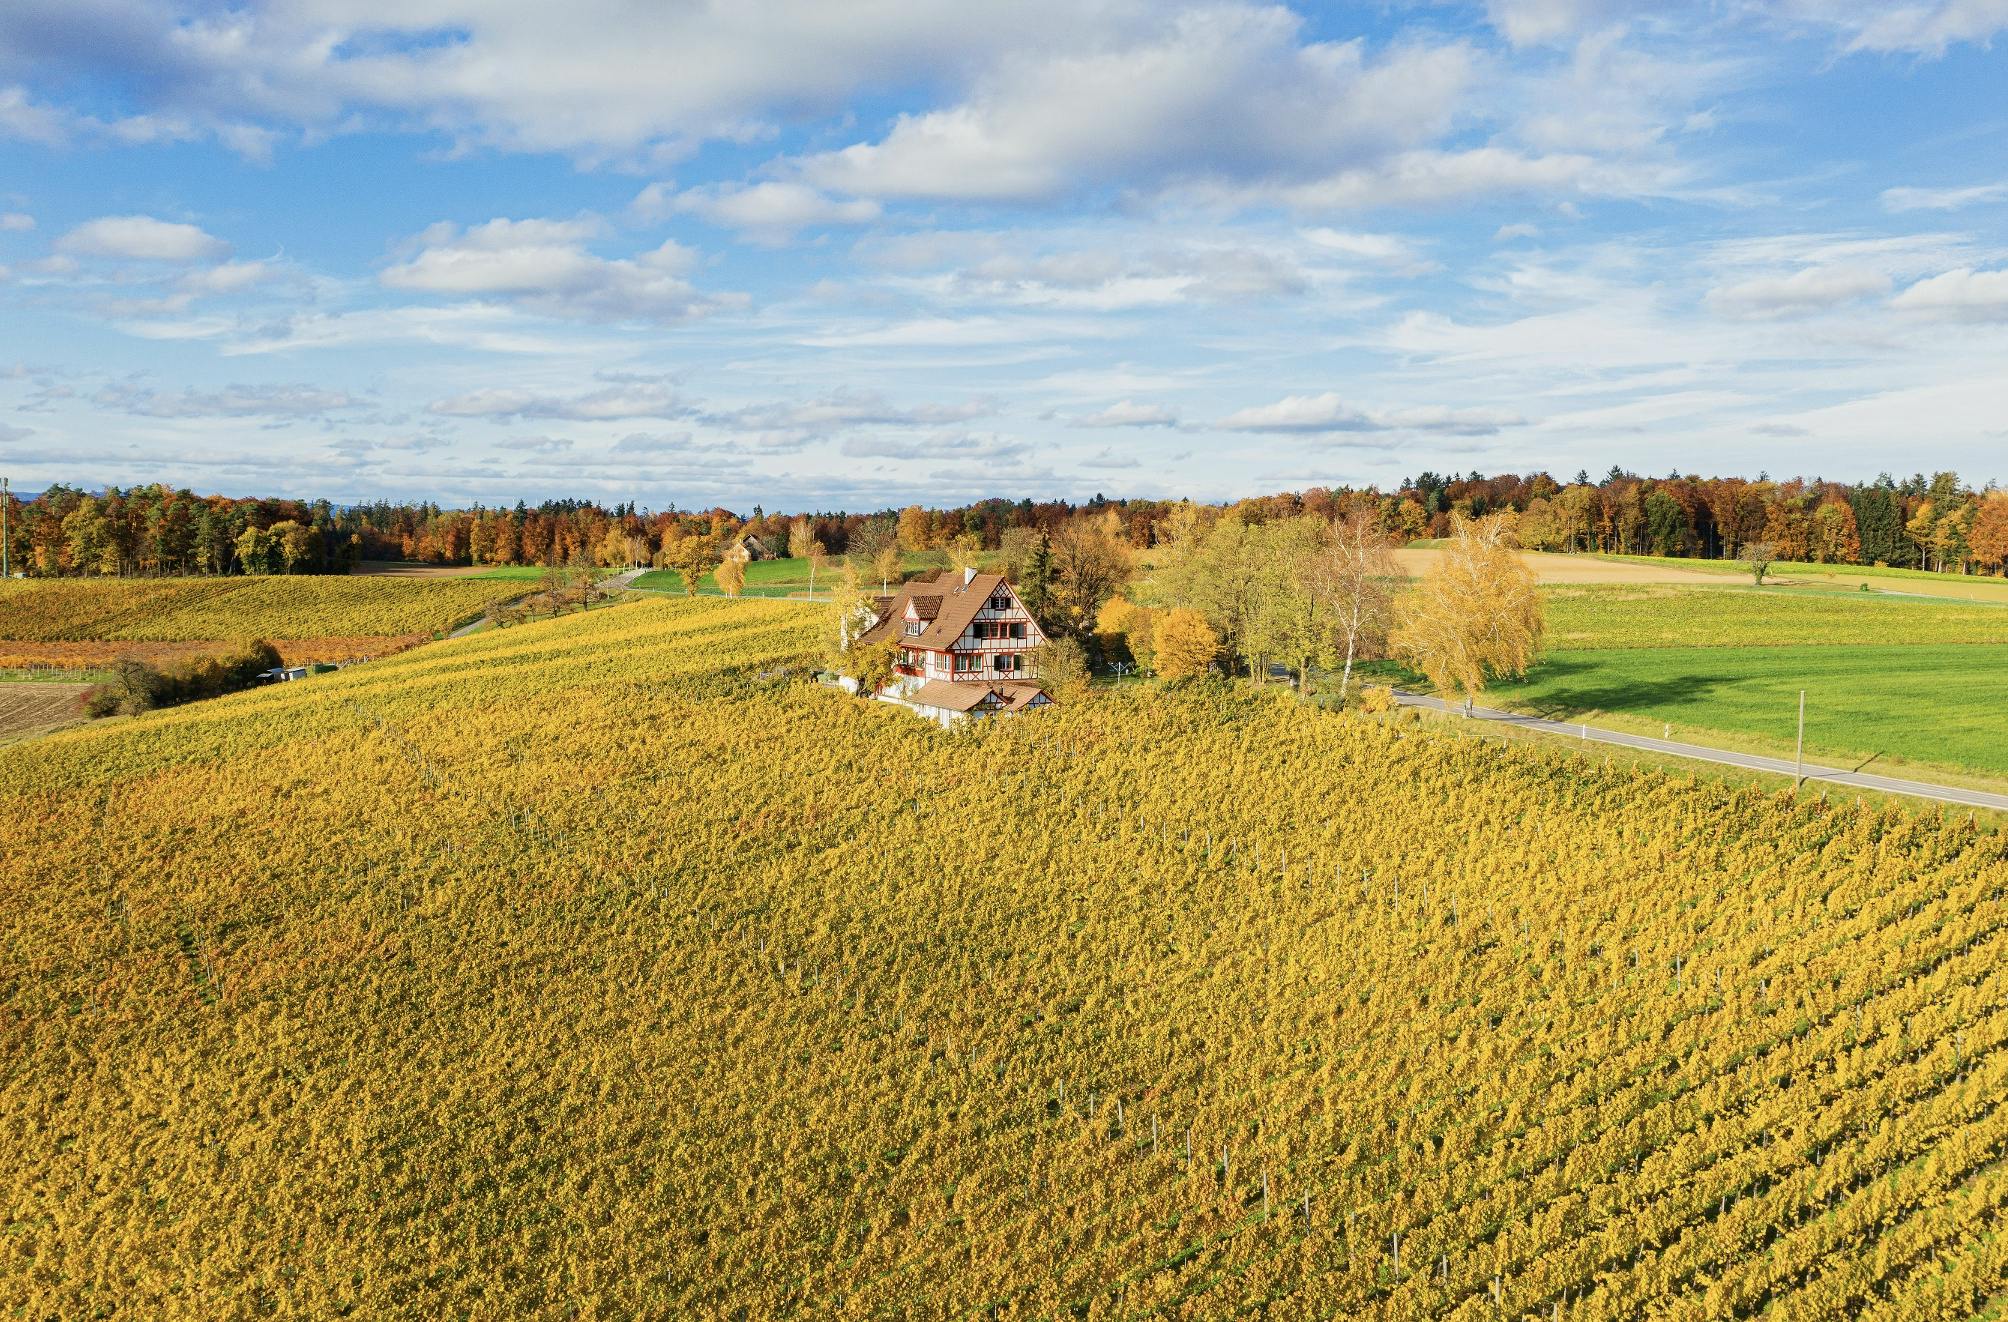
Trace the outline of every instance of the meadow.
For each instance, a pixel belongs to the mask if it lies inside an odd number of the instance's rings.
[[[1792,588],[1587,585],[1545,587],[1547,629],[1543,655],[1524,680],[1498,679],[1486,692],[1489,705],[1717,747],[1790,757],[1796,749],[1798,693],[1808,691],[1805,751],[1809,761],[1852,767],[1862,762],[1894,774],[1990,785],[2008,778],[2008,709],[1998,699],[2008,672],[2008,609],[1972,602]],[[1427,688],[1424,680],[1396,664],[1369,665],[1370,674],[1411,687]]]
[[[1615,648],[1842,646],[1977,644],[2008,644],[2008,610],[1986,604],[1775,587],[1555,586],[1544,589],[1547,613],[1546,648],[1563,651]]]
[[[1969,1315],[2004,1279],[2008,1063],[2008,843],[1955,817],[1826,803],[1303,706],[1279,689],[1127,689],[956,735],[773,671],[813,665],[819,613],[782,603],[660,600],[442,643],[319,679],[52,735],[14,750],[0,794],[0,964],[11,1065],[0,1080],[0,1292],[26,1316],[1045,1317],[1679,1317],[1904,1318]]]
[[[807,597],[812,589],[810,564],[806,558],[777,558],[747,563],[745,584],[741,595],[749,597]],[[638,577],[631,586],[644,591],[684,592],[684,580],[681,571],[666,568],[649,570]],[[948,567],[947,557],[940,551],[904,552],[902,559],[903,573],[909,576]],[[814,577],[813,590],[817,598],[825,597],[836,585],[842,571],[842,561],[831,558]],[[719,593],[714,575],[707,573],[699,581],[700,595]]]

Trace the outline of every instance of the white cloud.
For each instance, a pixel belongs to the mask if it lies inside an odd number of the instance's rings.
[[[961,461],[995,462],[1021,459],[1033,453],[1033,447],[1020,439],[995,433],[961,433],[942,432],[919,438],[901,438],[872,435],[853,437],[842,443],[841,452],[849,457],[912,460],[938,459],[951,454]]]
[[[1892,286],[1888,274],[1860,266],[1836,265],[1811,267],[1783,276],[1756,277],[1716,288],[1708,296],[1709,305],[1720,312],[1741,316],[1770,317],[1821,310],[1861,299],[1886,296]]]
[[[1945,188],[1895,187],[1884,190],[1880,196],[1884,209],[1894,214],[1925,210],[1953,210],[1976,204],[2008,198],[2008,182],[1984,185]]]
[[[1532,155],[1507,147],[1487,146],[1458,151],[1422,149],[1402,153],[1372,165],[1342,170],[1323,178],[1273,189],[1276,199],[1299,212],[1323,213],[1353,211],[1378,207],[1433,206],[1475,195],[1500,193],[1628,191],[1631,185],[1621,176],[1600,174],[1592,157],[1577,153]],[[1243,191],[1242,200],[1256,200]]]
[[[1134,402],[1126,399],[1100,410],[1071,419],[1070,425],[1077,427],[1177,427],[1179,419],[1173,411],[1161,405]]]
[[[1314,395],[1288,396],[1271,404],[1240,409],[1214,424],[1221,430],[1285,434],[1409,431],[1434,432],[1468,436],[1495,434],[1504,427],[1521,425],[1525,420],[1509,412],[1491,409],[1426,406],[1392,409],[1365,409],[1347,404],[1336,391]]]
[[[181,290],[192,295],[224,295],[242,292],[271,280],[277,272],[271,263],[261,260],[224,262],[211,267],[187,273],[177,282]]]
[[[879,203],[863,199],[836,199],[796,181],[768,181],[750,185],[720,184],[687,190],[668,200],[648,201],[648,189],[637,200],[637,210],[645,213],[664,209],[694,214],[711,224],[736,231],[759,242],[779,244],[803,229],[868,224],[881,216]]]
[[[840,389],[820,398],[800,403],[757,405],[729,411],[704,414],[705,422],[737,430],[774,431],[789,429],[823,431],[862,426],[941,426],[966,421],[994,412],[994,404],[979,399],[957,404],[927,404],[910,407],[895,406],[877,392]]]
[[[533,418],[585,421],[683,417],[692,411],[668,385],[656,381],[619,382],[583,395],[562,396],[515,388],[491,388],[435,402],[428,407],[433,414],[458,417]]]
[[[567,221],[498,219],[463,229],[446,222],[431,227],[418,237],[415,254],[380,273],[381,282],[390,288],[438,294],[498,298],[544,315],[603,321],[678,321],[700,316],[735,300],[702,295],[684,277],[696,261],[694,253],[671,240],[631,258],[608,259],[588,251],[584,242],[603,234],[604,226],[592,218]]]
[[[99,406],[147,417],[170,419],[210,417],[247,417],[300,418],[316,417],[334,411],[358,407],[363,402],[344,391],[299,384],[259,385],[231,385],[215,391],[166,392],[123,384],[104,387],[93,398]]]
[[[18,212],[0,213],[0,232],[25,232],[35,228],[34,218],[27,214]]]
[[[65,255],[176,262],[194,262],[218,258],[228,251],[228,246],[195,225],[161,220],[142,215],[100,217],[80,224],[62,237],[55,247]]]
[[[24,439],[34,434],[32,429],[12,426],[7,424],[0,424],[0,443],[9,443]]]
[[[1072,189],[1129,186],[1154,190],[1187,181],[1254,181],[1302,177],[1372,162],[1446,132],[1472,77],[1473,56],[1461,45],[1403,44],[1370,61],[1361,42],[1300,42],[1301,21],[1286,9],[1223,5],[1175,12],[1165,27],[1124,43],[1006,53],[977,80],[967,100],[938,110],[901,115],[884,138],[807,158],[800,166],[809,181],[860,196],[1028,201],[1055,197]]]
[[[1892,302],[1899,310],[1941,319],[1967,321],[2008,321],[2008,269],[1985,271],[1962,268],[1921,280],[1902,291]]]
[[[1611,20],[1628,8],[1625,0],[1484,0],[1488,19],[1514,46],[1554,43],[1569,40],[1588,27]]]
[[[11,139],[48,146],[58,146],[68,141],[70,134],[70,118],[59,110],[34,103],[24,87],[12,86],[0,88],[0,139]]]
[[[1798,0],[1790,7],[1807,17],[1831,24],[1850,34],[1849,51],[1902,52],[1939,56],[1956,43],[1984,43],[2008,26],[2008,0],[1912,0],[1908,3],[1891,3],[1886,0]]]

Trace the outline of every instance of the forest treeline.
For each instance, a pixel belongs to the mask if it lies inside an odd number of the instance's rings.
[[[744,543],[772,555],[813,543],[831,554],[854,554],[895,537],[907,550],[969,545],[988,551],[1057,531],[1083,513],[1110,516],[1134,548],[1155,546],[1183,501],[1096,498],[1084,503],[991,499],[956,508],[814,513],[648,510],[572,500],[451,510],[429,502],[376,502],[336,507],[331,502],[203,496],[157,484],[94,492],[58,484],[25,502],[9,496],[6,541],[11,568],[34,575],[343,573],[365,560],[400,560],[441,565],[672,564],[677,546]],[[1528,549],[1730,559],[1749,543],[1768,543],[1780,560],[1998,573],[2008,566],[2008,490],[1974,487],[1952,472],[1849,484],[1815,479],[1645,477],[1614,468],[1599,482],[1582,473],[1565,482],[1544,473],[1492,476],[1423,473],[1395,487],[1323,487],[1232,502],[1223,511],[1251,524],[1366,509],[1397,541],[1445,536],[1455,518],[1507,514],[1517,541]]]

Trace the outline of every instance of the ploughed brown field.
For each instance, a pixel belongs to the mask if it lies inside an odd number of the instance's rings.
[[[0,683],[0,742],[57,728],[82,718],[82,701],[91,686],[83,684],[27,682]]]
[[[1546,584],[1591,584],[1600,583],[1725,585],[1724,573],[1668,567],[1663,565],[1624,563],[1583,556],[1523,551],[1520,558],[1534,570],[1539,582]],[[1411,576],[1421,576],[1445,554],[1439,549],[1418,547],[1396,550],[1396,559]]]

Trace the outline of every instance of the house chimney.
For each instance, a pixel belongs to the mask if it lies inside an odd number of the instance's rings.
[[[977,572],[974,567],[965,567],[963,574],[963,586],[966,587],[972,582]]]

